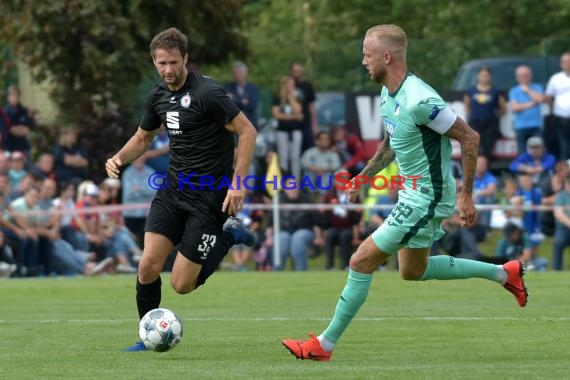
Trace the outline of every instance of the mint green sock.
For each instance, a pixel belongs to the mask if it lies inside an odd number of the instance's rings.
[[[474,260],[455,258],[451,256],[442,255],[438,256],[433,256],[428,258],[428,263],[425,271],[420,279],[422,281],[435,279],[442,280],[477,278],[482,278],[494,281],[499,281],[501,280],[498,266],[493,264],[483,262]]]
[[[334,345],[348,326],[358,311],[360,307],[364,302],[368,294],[372,279],[373,274],[365,274],[349,270],[347,284],[343,290],[336,307],[334,315],[332,320],[322,335]]]

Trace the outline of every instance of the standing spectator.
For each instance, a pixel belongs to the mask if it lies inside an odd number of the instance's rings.
[[[570,168],[566,160],[562,160],[556,163],[553,176],[544,178],[541,183],[540,186],[542,197],[542,204],[548,206],[554,205],[556,199],[556,195],[564,188],[564,183],[566,178],[570,172]],[[543,211],[540,215],[541,232],[548,236],[553,236],[555,228],[555,219],[552,211]]]
[[[31,130],[34,128],[34,120],[27,110],[20,102],[20,90],[15,86],[10,86],[8,89],[8,103],[5,107],[4,110],[11,122],[11,127],[8,135],[8,139],[6,149],[10,151],[20,151],[24,153],[28,162],[31,162],[30,147],[29,138]]]
[[[169,162],[170,156],[169,138],[168,133],[164,125],[161,125],[157,133],[154,137],[150,145],[149,150],[145,154],[146,164],[155,171],[158,172],[167,173]]]
[[[39,178],[44,179],[48,178],[55,179],[55,173],[54,158],[51,153],[42,153],[35,164],[30,170],[30,172]]]
[[[568,175],[565,180],[564,187],[556,196],[554,211],[556,222],[555,232],[553,246],[553,270],[563,270],[563,258],[565,249],[570,245],[570,175]]]
[[[485,156],[479,156],[477,160],[473,189],[473,199],[476,204],[494,204],[496,201],[496,194],[497,190],[495,177],[488,169],[488,163]],[[479,220],[479,224],[481,224],[487,228],[490,226],[491,211],[483,211],[478,214]]]
[[[344,126],[333,126],[331,129],[332,145],[332,149],[339,154],[341,161],[341,171],[346,171],[350,172],[351,176],[355,176],[359,174],[361,170],[365,167],[367,160],[371,157],[367,157],[362,141],[356,134],[348,132]]]
[[[81,181],[87,179],[88,169],[88,157],[86,149],[78,143],[77,139],[78,137],[77,132],[72,128],[64,128],[61,132],[59,143],[55,146],[54,151],[55,166],[56,178],[58,182]]]
[[[123,172],[122,202],[124,205],[142,203],[150,203],[155,195],[155,191],[148,184],[149,177],[153,174],[153,170],[145,164],[145,156],[142,156],[136,160]],[[126,227],[135,234],[140,245],[144,244],[144,229],[148,213],[148,209],[140,209],[126,210],[122,212]]]
[[[257,112],[259,99],[259,91],[256,85],[247,81],[248,71],[248,67],[244,62],[236,61],[232,67],[234,81],[226,85],[224,88],[227,93],[234,102],[249,120],[257,130],[259,129]]]
[[[314,137],[319,130],[318,125],[316,107],[316,97],[313,85],[309,82],[304,80],[304,66],[299,62],[292,62],[290,69],[290,76],[294,79],[297,97],[301,103],[303,115],[302,124],[303,139],[302,146],[302,151],[303,151],[314,146]]]
[[[302,122],[303,118],[302,108],[301,104],[296,96],[295,83],[292,77],[285,76],[281,78],[279,92],[274,102],[272,109],[273,117],[278,121],[278,125],[276,135],[279,164],[285,175],[292,175],[298,179],[301,173],[301,165],[302,141],[303,137],[302,130],[303,126]]]
[[[0,108],[0,148],[7,151],[8,147],[8,140],[10,132],[11,127],[11,123],[10,120],[8,116],[2,108]]]
[[[304,171],[304,175],[308,175],[315,188],[324,189],[330,188],[332,185],[332,176],[334,172],[340,168],[341,164],[338,154],[331,150],[331,140],[330,135],[326,132],[318,132],[316,138],[316,146],[308,149],[303,154],[301,160],[301,164]],[[320,190],[322,193],[326,192],[326,190]]]
[[[527,151],[519,155],[509,166],[509,170],[516,174],[527,174],[532,176],[534,185],[537,187],[541,180],[549,176],[554,168],[556,162],[556,158],[545,150],[542,138],[538,137],[532,137],[527,140]]]
[[[500,135],[499,124],[500,117],[506,113],[506,101],[504,96],[500,91],[492,85],[492,74],[490,68],[486,67],[482,67],[479,71],[477,78],[477,84],[464,95],[464,102],[465,108],[468,114],[468,122],[470,126],[480,134],[480,152],[486,157],[488,161],[492,161],[495,142]]]
[[[518,153],[522,153],[525,149],[527,139],[531,137],[540,137],[543,124],[543,120],[541,110],[541,103],[545,102],[544,90],[541,84],[537,83],[532,83],[532,73],[531,68],[525,65],[521,65],[516,70],[515,74],[518,85],[512,88],[509,93],[509,97],[511,108],[514,113],[514,127],[517,138]]]
[[[559,143],[559,159],[566,159],[570,158],[570,53],[566,53],[561,56],[560,64],[562,71],[553,75],[547,83],[546,92],[547,99],[551,107]]]

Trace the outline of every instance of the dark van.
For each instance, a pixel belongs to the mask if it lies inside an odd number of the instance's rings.
[[[559,56],[550,56],[546,57],[536,56],[513,56],[509,57],[480,59],[468,61],[462,65],[455,77],[452,87],[453,90],[461,91],[465,91],[475,85],[478,72],[481,67],[489,67],[492,72],[493,82],[494,86],[504,91],[508,94],[508,91],[517,84],[515,78],[515,71],[517,67],[524,64],[529,66],[533,73],[533,82],[541,83],[545,87],[551,75],[560,71]]]

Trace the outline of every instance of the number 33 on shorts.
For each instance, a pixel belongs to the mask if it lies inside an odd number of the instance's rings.
[[[198,251],[202,253],[202,255],[201,259],[206,259],[207,256],[210,250],[212,249],[216,242],[216,235],[206,234],[202,234],[202,240],[199,246],[198,247]]]

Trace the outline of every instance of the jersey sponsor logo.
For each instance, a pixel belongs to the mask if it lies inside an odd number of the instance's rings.
[[[168,111],[166,115],[166,121],[168,130],[169,129],[178,129],[180,128],[179,123],[179,112],[175,111]]]
[[[433,121],[437,116],[439,114],[440,110],[437,106],[433,106],[431,114],[429,117],[429,119]]]
[[[191,98],[189,94],[185,94],[181,99],[181,106],[185,108],[189,108],[191,103]]]
[[[387,133],[392,137],[395,129],[396,128],[396,124],[390,120],[386,118],[383,119]]]

